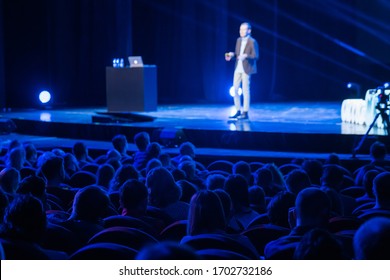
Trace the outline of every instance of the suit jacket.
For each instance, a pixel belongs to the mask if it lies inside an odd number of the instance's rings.
[[[249,36],[247,43],[244,50],[244,53],[248,55],[246,59],[244,60],[243,61],[243,66],[245,73],[249,75],[257,73],[256,59],[257,61],[259,54],[259,53],[257,41],[253,38]],[[240,55],[240,51],[242,38],[240,36],[237,40],[235,50],[235,56],[236,58]],[[237,59],[235,67],[237,67],[237,61],[238,63]]]

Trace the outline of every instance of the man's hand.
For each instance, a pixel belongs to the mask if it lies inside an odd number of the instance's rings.
[[[225,60],[228,61],[229,61],[236,55],[232,52],[228,52],[226,53],[225,54]]]

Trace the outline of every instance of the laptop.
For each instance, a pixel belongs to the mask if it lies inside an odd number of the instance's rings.
[[[140,56],[130,56],[128,57],[129,63],[130,68],[137,67],[141,67],[145,66],[143,64],[142,57]]]

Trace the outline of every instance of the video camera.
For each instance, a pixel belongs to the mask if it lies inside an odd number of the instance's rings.
[[[382,86],[378,86],[376,90],[376,94],[378,98],[378,99],[377,106],[376,104],[377,109],[388,109],[389,104],[390,88],[386,88]]]

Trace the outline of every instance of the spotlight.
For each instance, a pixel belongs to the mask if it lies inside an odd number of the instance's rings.
[[[44,91],[40,92],[39,97],[39,99],[42,104],[46,104],[51,100],[51,96],[50,92],[46,91],[45,89]]]
[[[229,91],[230,95],[230,96],[234,97],[235,93],[234,91],[234,87],[232,86]],[[240,87],[238,90],[238,94],[241,95],[242,94],[242,90]]]

